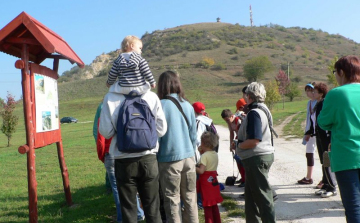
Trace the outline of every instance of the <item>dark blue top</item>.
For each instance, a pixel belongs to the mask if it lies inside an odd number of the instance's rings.
[[[247,132],[247,139],[257,139],[260,141],[262,141],[262,125],[260,116],[257,112],[253,111],[250,111],[247,115],[248,123],[251,123],[251,125],[247,125],[246,134]]]

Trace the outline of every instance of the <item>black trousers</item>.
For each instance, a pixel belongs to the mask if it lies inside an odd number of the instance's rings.
[[[119,159],[115,159],[115,173],[121,206],[121,210],[124,223],[137,223],[137,208],[136,195],[138,191],[142,203],[147,223],[157,223],[161,222],[161,218],[159,208],[160,208],[159,195],[159,176],[158,163],[155,155],[147,155],[142,157]]]
[[[330,167],[323,167],[322,165],[322,172],[323,174],[322,181],[324,184],[323,189],[325,189],[328,191],[332,191],[336,190],[337,181],[336,180],[335,174],[332,172]],[[321,132],[319,131],[317,134],[316,139],[317,147],[321,164],[323,164],[323,152],[328,151],[328,147],[330,143],[330,137],[327,137],[326,133],[325,131]]]

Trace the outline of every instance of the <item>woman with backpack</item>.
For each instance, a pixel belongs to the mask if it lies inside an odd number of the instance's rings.
[[[196,121],[193,107],[186,99],[178,75],[171,71],[166,71],[160,75],[158,83],[158,88],[157,92],[160,99],[168,126],[166,134],[159,139],[159,151],[157,155],[159,166],[159,174],[160,182],[164,198],[164,205],[166,214],[166,218],[169,223],[178,223],[183,222],[194,223],[198,223],[198,211],[196,199],[196,180],[195,157],[195,153],[197,137],[196,132]],[[181,206],[180,197],[184,205],[182,212]]]

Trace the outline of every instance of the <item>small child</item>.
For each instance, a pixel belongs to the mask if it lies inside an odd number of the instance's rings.
[[[247,104],[244,98],[242,98],[238,100],[236,104],[236,109],[235,116],[239,117],[242,121],[244,119],[246,115],[244,111],[243,111],[246,104]]]
[[[112,67],[109,73],[108,78],[106,85],[109,87],[114,84],[117,77],[121,88],[126,88],[122,91],[127,92],[136,89],[136,87],[147,87],[149,82],[151,88],[156,88],[156,83],[153,76],[148,64],[145,59],[141,57],[142,49],[143,45],[141,40],[138,37],[129,35],[125,37],[121,44],[121,50],[122,52],[119,56],[114,62]]]
[[[212,149],[218,144],[219,136],[211,132],[206,131],[202,134],[201,139],[201,144],[198,150],[202,155],[200,161],[200,165],[196,169],[197,174],[200,174],[198,184],[198,189],[201,193],[205,217],[205,223],[210,223],[208,222],[217,223],[221,223],[220,213],[217,204],[222,202],[223,200],[220,194],[220,187],[217,178],[218,154]]]

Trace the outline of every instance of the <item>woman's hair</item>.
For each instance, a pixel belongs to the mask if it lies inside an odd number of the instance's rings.
[[[305,91],[309,90],[313,90],[316,83],[314,82],[310,83],[309,81],[308,85],[307,83],[304,89]]]
[[[164,99],[166,95],[170,95],[168,94],[174,93],[178,94],[180,102],[183,98],[186,100],[178,74],[172,71],[164,71],[160,76],[158,81],[157,92],[158,96],[160,99]]]
[[[121,50],[122,52],[126,52],[130,46],[132,44],[137,41],[142,42],[141,39],[138,38],[138,37],[131,35],[127,35],[129,36],[126,36],[123,40],[121,44]]]
[[[326,84],[324,83],[319,83],[315,85],[314,88],[315,89],[320,93],[324,94],[322,96],[322,98],[326,98],[325,97],[328,92],[328,88]]]
[[[340,58],[335,64],[334,67],[338,73],[342,70],[344,74],[347,81],[351,83],[358,82],[360,82],[360,60],[357,56],[349,55],[350,56],[345,56]]]
[[[208,131],[205,131],[201,136],[201,145],[206,146],[204,147],[210,148],[214,150],[214,148],[218,145],[219,137],[218,135]]]
[[[230,109],[224,109],[221,114],[221,117],[224,118],[231,117],[233,114]]]
[[[252,82],[252,83],[248,85],[246,90],[246,94],[248,94],[248,97],[252,99],[253,101],[258,102],[264,102],[266,97],[266,91],[264,85],[260,83],[256,82]]]
[[[246,93],[247,86],[246,86],[242,88],[242,93],[246,94],[244,93]]]

